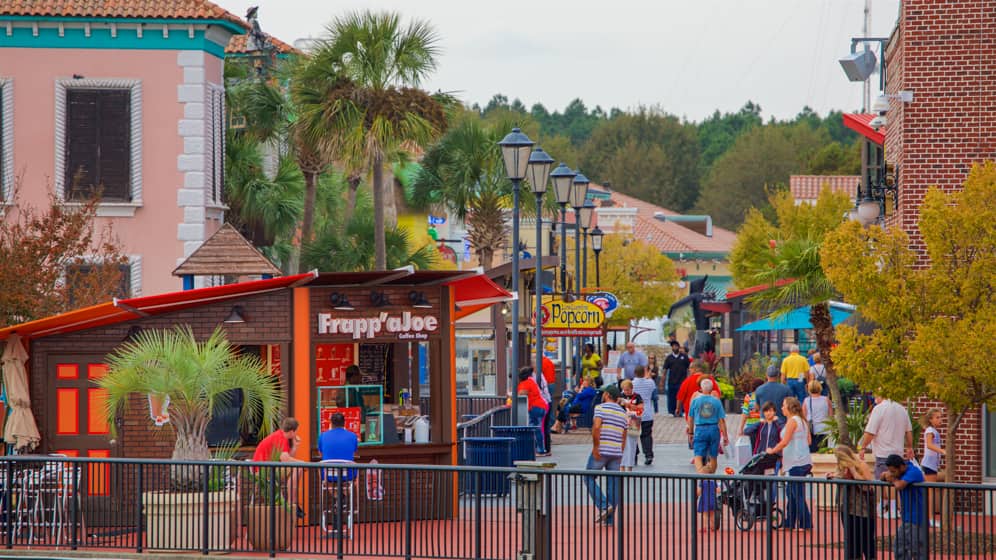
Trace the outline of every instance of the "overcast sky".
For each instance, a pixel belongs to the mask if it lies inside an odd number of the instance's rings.
[[[737,111],[748,99],[760,104],[766,117],[791,118],[806,104],[823,114],[832,109],[853,111],[861,107],[862,85],[848,82],[836,60],[848,52],[850,38],[861,36],[864,0],[512,0],[485,2],[474,0],[214,0],[227,9],[243,17],[248,6],[258,5],[263,30],[289,43],[299,38],[321,36],[327,23],[340,14],[359,9],[389,10],[430,21],[439,33],[442,52],[438,70],[424,88],[452,92],[465,102],[485,104],[496,92],[520,99],[528,106],[540,101],[550,110],[562,110],[573,98],[580,98],[589,106],[630,108],[640,105],[658,105],[668,112],[697,121],[717,110]],[[872,0],[872,36],[888,36],[896,22],[899,0]]]

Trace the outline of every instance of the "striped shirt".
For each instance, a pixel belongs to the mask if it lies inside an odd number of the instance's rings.
[[[602,456],[615,457],[621,457],[623,450],[623,440],[625,436],[625,430],[628,423],[628,416],[625,410],[619,405],[613,402],[598,404],[594,411],[594,418],[602,420],[598,446],[599,452]]]

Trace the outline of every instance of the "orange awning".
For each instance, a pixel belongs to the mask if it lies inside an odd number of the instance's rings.
[[[871,127],[870,122],[877,116],[873,114],[843,114],[843,124],[848,128],[860,134],[869,140],[877,144],[884,146],[885,142],[885,131],[884,127],[877,130]]]
[[[308,283],[318,275],[313,272],[255,281],[160,294],[136,298],[120,299],[0,329],[0,340],[4,340],[14,332],[27,339],[35,338],[87,329],[184,309],[198,305],[276,290]]]
[[[513,299],[516,296],[499,286],[484,274],[479,274],[450,282],[446,284],[454,287],[455,303],[458,307],[454,319],[459,319],[492,305]]]

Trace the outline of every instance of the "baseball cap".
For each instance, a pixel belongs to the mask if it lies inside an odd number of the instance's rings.
[[[618,386],[614,384],[610,384],[603,388],[603,392],[607,393],[614,398],[618,398],[621,394],[620,390]]]

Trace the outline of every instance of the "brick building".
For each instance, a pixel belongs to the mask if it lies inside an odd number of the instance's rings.
[[[887,214],[884,220],[887,226],[903,228],[910,237],[912,246],[925,258],[923,241],[918,229],[919,211],[928,187],[936,185],[949,192],[960,189],[972,165],[977,162],[996,159],[996,0],[957,1],[953,0],[905,0],[900,5],[899,19],[886,47],[886,89],[889,94],[912,90],[915,98],[907,104],[893,97],[887,115],[888,125],[884,132],[885,160],[898,171],[898,210]],[[957,443],[959,455],[954,481],[972,483],[996,476],[996,420],[993,413],[976,410],[963,419]],[[913,405],[919,411],[936,404],[923,399]]]

